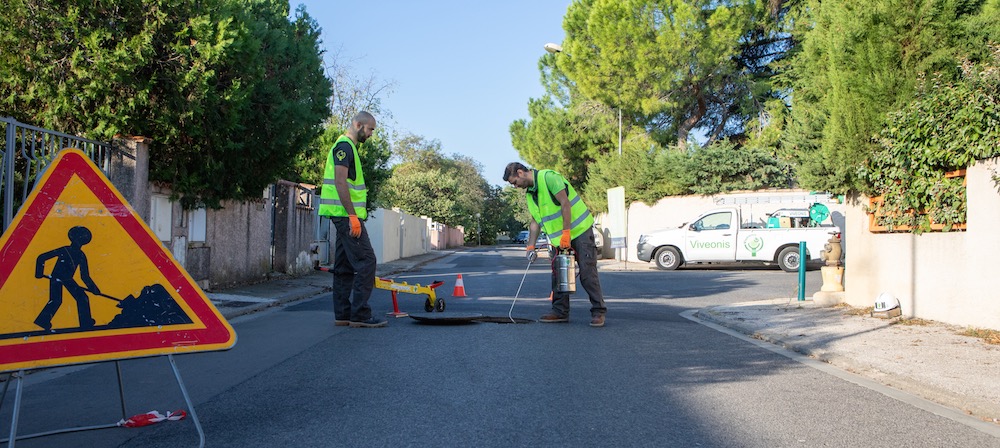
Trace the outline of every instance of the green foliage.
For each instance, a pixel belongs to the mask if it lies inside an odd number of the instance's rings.
[[[1000,42],[1000,0],[968,0],[966,7],[960,11],[968,13],[968,19],[962,24],[967,37],[958,42],[960,54],[965,54],[972,62],[987,61],[991,58],[991,47],[987,44]],[[978,9],[978,13],[974,12]]]
[[[567,36],[563,43],[564,51],[557,59],[558,67],[585,97],[616,108],[623,108],[627,115],[650,127],[654,136],[673,136],[678,146],[686,146],[690,131],[700,128],[713,138],[738,132],[746,117],[755,114],[756,103],[762,95],[768,95],[770,89],[756,76],[763,68],[749,60],[749,48],[775,47],[774,35],[762,31],[768,16],[767,2],[695,0],[580,0],[570,5],[564,20],[564,26]],[[766,38],[766,43],[757,42],[755,38]]]
[[[878,151],[873,154],[865,176],[868,186],[864,191],[870,195],[883,197],[882,213],[877,217],[879,224],[893,228],[909,225],[915,233],[929,230],[931,223],[944,225],[946,230],[966,220],[966,198],[962,178],[945,178],[945,172],[966,168],[977,160],[1000,156],[1000,47],[994,47],[993,62],[984,64],[963,63],[963,77],[956,82],[937,76],[928,81],[921,78],[914,99],[903,108],[888,114],[887,124],[880,134]]]
[[[528,210],[524,190],[508,185],[503,187],[500,193],[500,197],[503,209],[500,217],[500,229],[512,237],[522,230],[526,230],[532,218]]]
[[[416,169],[404,166],[398,167],[388,186],[389,200],[392,205],[400,208],[412,214],[429,216],[436,221],[455,226],[467,223],[467,211],[461,210],[456,200],[459,196],[461,187],[458,179],[448,176],[446,172],[438,168],[430,169]]]
[[[626,204],[636,201],[653,204],[664,196],[682,194],[688,190],[682,180],[686,167],[686,153],[670,149],[661,149],[645,135],[630,135],[623,145],[622,155],[610,154],[599,160],[591,167],[587,190],[581,194],[585,202],[592,211],[607,211],[607,189],[624,186]]]
[[[616,112],[595,102],[587,101],[565,108],[556,105],[549,95],[540,100],[532,99],[529,103],[530,121],[518,120],[511,124],[510,129],[513,145],[518,151],[522,159],[533,167],[556,170],[562,174],[575,186],[579,185],[584,191],[589,165],[616,150],[618,125]]]
[[[743,190],[754,190],[772,187],[786,187],[789,180],[786,166],[764,150],[756,148],[738,147],[732,142],[724,141],[693,151],[687,161],[686,177],[684,180],[692,193],[706,195]]]
[[[423,137],[411,135],[396,141],[396,153],[402,160],[394,169],[385,189],[385,204],[398,207],[412,214],[428,216],[439,222],[453,226],[463,225],[468,229],[475,229],[476,222],[475,215],[484,211],[484,203],[488,190],[488,185],[481,173],[481,166],[469,157],[457,155],[447,156],[442,154],[440,144],[437,140],[427,141]]]
[[[185,207],[218,206],[222,200],[258,198],[266,186],[290,170],[296,157],[319,133],[320,125],[328,114],[329,82],[323,74],[318,26],[301,7],[289,21],[288,3],[275,0],[207,0],[199,2],[94,0],[59,2],[14,1],[5,7],[0,24],[0,113],[9,114],[21,121],[105,141],[117,134],[141,135],[152,139],[150,180],[168,182]]]
[[[0,108],[0,115],[11,115],[20,121],[105,140],[122,131],[124,123],[135,108],[128,103],[147,103],[152,80],[132,76],[132,70],[143,65],[154,53],[149,37],[160,24],[154,21],[162,17],[159,5],[146,6],[135,2],[123,6],[113,1],[71,1],[63,3],[14,0],[5,3],[0,18]]]
[[[496,244],[497,236],[502,233],[512,236],[526,227],[526,223],[518,221],[518,212],[523,208],[527,216],[526,208],[524,202],[523,192],[509,186],[504,188],[489,186],[485,197],[483,210],[474,227],[466,229],[466,240],[471,243],[481,243],[485,245]],[[479,229],[478,235],[471,230]]]
[[[664,195],[688,193],[686,154],[670,147],[684,148],[694,142],[694,129],[709,142],[741,135],[751,124],[768,131],[756,144],[763,150],[787,162],[793,158],[779,142],[785,119],[782,115],[779,125],[768,126],[757,121],[766,107],[782,104],[770,85],[776,63],[783,58],[791,40],[779,26],[786,11],[782,3],[692,0],[582,0],[573,2],[563,21],[567,34],[561,53],[544,55],[538,62],[547,96],[529,103],[530,121],[520,120],[511,125],[512,143],[523,159],[535,167],[557,169],[573,183],[593,210],[606,209],[606,189],[620,185],[626,186],[626,199],[654,202]],[[625,141],[622,156],[618,157],[618,111],[622,112]]]
[[[914,92],[914,82],[919,74],[940,71],[947,77],[955,75],[956,43],[963,40],[961,20],[977,8],[972,7],[983,1],[939,0],[888,0],[874,1],[850,0],[831,2],[814,0],[803,3],[796,17],[798,21],[812,26],[800,35],[801,49],[790,66],[793,94],[793,124],[789,126],[789,139],[801,153],[800,180],[804,187],[837,192],[863,189],[862,172],[866,161],[876,148],[873,138],[884,125],[887,112],[903,105]]]
[[[591,170],[588,193],[583,198],[592,210],[603,211],[607,209],[606,190],[619,186],[625,186],[626,202],[640,201],[649,204],[654,204],[665,196],[688,194],[699,194],[708,195],[735,191],[787,186],[790,180],[789,167],[766,149],[749,146],[739,146],[728,140],[686,152],[669,149],[658,148],[650,139],[632,136],[627,142],[621,157],[610,155],[595,163]]]

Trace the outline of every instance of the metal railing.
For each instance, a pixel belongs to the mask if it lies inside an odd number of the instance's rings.
[[[24,124],[10,117],[0,117],[5,129],[5,137],[0,155],[0,194],[3,203],[1,231],[6,231],[14,216],[57,153],[65,148],[77,148],[84,152],[106,174],[110,172],[113,155],[134,159],[133,155],[114,147],[112,143],[96,141]]]

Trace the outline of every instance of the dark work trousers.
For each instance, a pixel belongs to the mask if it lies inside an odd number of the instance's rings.
[[[360,238],[351,237],[349,219],[334,217],[332,220],[336,229],[333,276],[333,300],[336,320],[348,320],[358,322],[366,321],[372,317],[372,310],[368,303],[374,287],[376,267],[376,259],[364,221]]]
[[[575,253],[575,257],[578,265],[579,283],[588,294],[591,305],[591,316],[604,315],[607,310],[605,305],[597,268],[597,250],[592,229],[588,231],[571,240],[571,246]],[[568,316],[570,307],[570,293],[558,293],[553,290],[552,312],[559,316]],[[557,275],[553,256],[552,269],[553,285],[556,285]],[[558,250],[558,241],[552,241],[553,247]]]

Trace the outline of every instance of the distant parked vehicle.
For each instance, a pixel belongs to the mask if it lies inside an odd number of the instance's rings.
[[[548,250],[550,245],[549,239],[544,234],[539,236],[536,240],[535,245],[535,250]]]
[[[529,231],[525,230],[520,232],[513,238],[512,242],[518,244],[522,243],[525,243],[529,235]]]
[[[821,250],[832,234],[839,234],[841,229],[832,225],[820,225],[829,215],[826,207],[821,204],[816,204],[809,209],[783,209],[771,214],[764,229],[759,224],[742,221],[739,208],[721,208],[703,213],[690,224],[684,223],[679,228],[658,231],[640,236],[637,247],[637,257],[643,261],[654,260],[657,267],[664,270],[673,270],[686,263],[751,262],[776,263],[783,271],[796,272],[801,262],[817,264],[821,259]],[[806,244],[805,259],[800,261],[799,245],[803,240]]]

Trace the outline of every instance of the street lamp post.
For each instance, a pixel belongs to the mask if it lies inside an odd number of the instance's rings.
[[[618,155],[621,156],[622,152],[622,110],[620,106],[618,108],[618,120],[619,124],[618,135]],[[561,45],[554,43],[547,43],[542,47],[551,54],[561,53],[563,51]]]

